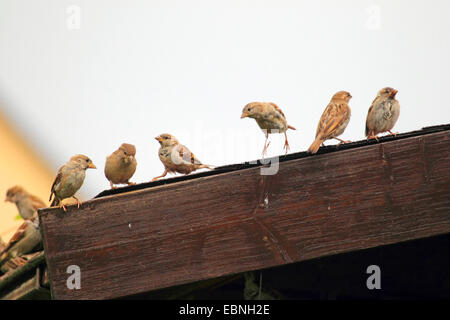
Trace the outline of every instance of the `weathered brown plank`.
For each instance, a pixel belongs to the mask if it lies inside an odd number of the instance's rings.
[[[278,174],[273,176],[261,176],[258,167],[224,173],[92,200],[85,203],[79,211],[71,207],[67,213],[57,209],[44,209],[40,213],[50,280],[55,299],[68,299],[113,298],[170,286],[334,254],[450,232],[450,130],[393,141],[282,162]],[[81,266],[81,290],[68,290],[66,267],[73,264]]]

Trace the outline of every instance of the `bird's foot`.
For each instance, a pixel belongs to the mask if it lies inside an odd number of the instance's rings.
[[[395,138],[397,136],[398,132],[392,132],[389,130],[388,129],[389,135],[393,135]]]
[[[127,185],[130,186],[136,185],[136,183],[132,182],[127,182]]]
[[[288,142],[286,132],[285,133],[285,141],[284,148],[286,151],[286,153],[284,154],[286,154],[290,151],[290,147]]]
[[[67,212],[67,210],[64,204],[61,204],[59,207],[63,209],[64,212]]]
[[[353,141],[347,140],[343,140],[338,138],[334,138],[339,141],[340,141],[338,144],[339,147],[341,144],[351,143]]]
[[[378,136],[374,135],[369,135],[367,138],[367,140],[374,139],[378,142],[379,140]]]
[[[286,152],[284,153],[286,154],[290,151],[290,147],[288,143],[287,142],[286,140],[284,147],[282,148],[285,149]]]
[[[79,199],[74,196],[73,197],[76,201],[78,210],[81,206],[82,204],[82,203]]]
[[[150,181],[153,182],[158,180],[158,179],[166,176],[168,172],[169,171],[165,170],[162,175],[155,177]]]
[[[270,140],[267,144],[266,143],[262,152],[262,158],[263,160],[266,154],[267,154],[267,150],[270,144]]]

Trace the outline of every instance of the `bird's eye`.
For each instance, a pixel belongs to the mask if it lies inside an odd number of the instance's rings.
[[[248,108],[247,111],[251,111],[251,108]]]
[[[163,138],[166,140],[169,138],[167,136]]]
[[[87,164],[89,161],[89,159],[86,159]]]

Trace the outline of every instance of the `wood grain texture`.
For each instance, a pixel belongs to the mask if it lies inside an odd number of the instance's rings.
[[[261,176],[259,167],[254,167],[98,198],[84,203],[80,210],[70,206],[67,213],[55,208],[39,211],[53,297],[57,299],[104,299],[120,297],[161,288],[340,253],[441,234],[450,233],[450,132],[449,130],[324,154],[319,154],[281,162],[278,174],[271,176]],[[74,264],[81,268],[81,290],[70,290],[66,288],[67,267]]]

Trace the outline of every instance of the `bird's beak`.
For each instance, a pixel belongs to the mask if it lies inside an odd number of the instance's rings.
[[[134,158],[134,156],[133,155],[129,155],[128,158],[130,162],[132,162]]]
[[[96,167],[92,162],[88,164],[88,168],[96,169]]]
[[[155,138],[158,142],[162,142],[163,139],[159,136],[155,137]]]
[[[241,120],[242,119],[246,117],[248,117],[248,113],[244,112],[243,112],[241,116]]]
[[[396,89],[392,90],[389,96],[389,97],[394,98],[398,92],[398,90],[394,90]]]

